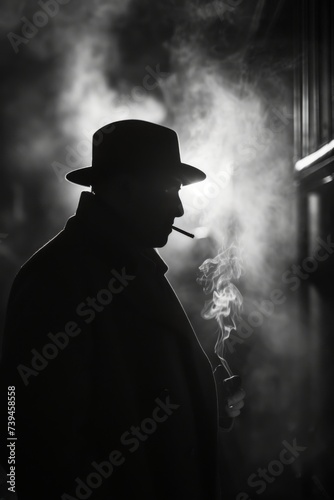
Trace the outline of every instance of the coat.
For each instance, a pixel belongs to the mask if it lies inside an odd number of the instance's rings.
[[[6,387],[16,386],[16,483],[18,500],[91,498],[96,499],[130,500],[140,498],[147,500],[211,500],[219,498],[217,470],[217,453],[218,411],[216,387],[211,365],[201,346],[183,309],[165,276],[168,267],[154,249],[139,250],[130,245],[124,231],[99,202],[93,193],[83,192],[75,215],[68,220],[64,229],[30,258],[16,276],[10,295],[6,318],[2,370]]]

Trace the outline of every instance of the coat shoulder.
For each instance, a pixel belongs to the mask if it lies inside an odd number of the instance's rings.
[[[85,258],[84,252],[82,252],[81,243],[70,231],[63,229],[34,253],[22,266],[16,276],[12,288],[14,289],[25,284],[33,283],[35,287],[37,283],[43,284],[44,282],[53,283],[58,281],[69,282],[73,279],[73,274],[81,275],[77,270],[82,269]]]

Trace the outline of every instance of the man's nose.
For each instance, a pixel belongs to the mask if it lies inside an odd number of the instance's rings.
[[[177,211],[175,217],[182,217],[184,214],[184,210],[183,205],[180,199],[179,202],[177,206]]]

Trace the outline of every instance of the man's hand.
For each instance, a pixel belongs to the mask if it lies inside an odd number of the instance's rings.
[[[228,397],[226,406],[225,407],[226,414],[231,418],[234,418],[240,415],[240,411],[241,409],[244,405],[245,392],[243,389],[239,389],[233,396]]]
[[[242,381],[239,375],[231,375],[226,378],[227,372],[225,368],[221,365],[218,365],[214,371],[214,374],[217,386],[219,414],[219,426],[226,431],[231,429],[234,421],[232,419],[240,415],[240,411],[244,404],[245,392],[241,386]]]

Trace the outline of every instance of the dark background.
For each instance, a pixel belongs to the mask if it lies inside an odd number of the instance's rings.
[[[199,0],[107,0],[48,2],[4,0],[0,3],[1,103],[0,264],[1,274],[0,321],[2,329],[9,290],[15,274],[32,253],[62,229],[68,217],[74,213],[81,190],[63,180],[65,172],[91,163],[91,135],[100,125],[120,119],[141,118],[173,127],[179,134],[183,160],[202,168],[209,176],[204,183],[181,190],[186,214],[179,225],[199,235],[194,241],[175,233],[161,253],[170,267],[169,277],[193,323],[205,350],[212,352],[216,334],[216,322],[202,320],[200,313],[206,298],[196,280],[201,262],[218,254],[219,249],[236,244],[242,257],[243,274],[237,285],[244,296],[243,325],[248,324],[250,333],[227,345],[226,356],[233,372],[241,374],[247,395],[245,407],[233,430],[223,437],[224,466],[222,472],[228,479],[226,498],[311,499],[333,498],[333,355],[333,257],[330,249],[325,260],[313,266],[309,259],[322,241],[331,240],[333,207],[332,156],[328,153],[325,164],[319,161],[315,167],[298,173],[295,163],[334,139],[333,101],[334,87],[333,8],[331,1]],[[290,465],[275,465],[286,441],[304,448]],[[260,475],[259,469],[266,469],[265,490],[248,482],[251,475]],[[272,302],[274,290],[280,291],[281,304]],[[295,265],[304,269],[298,278]]]

